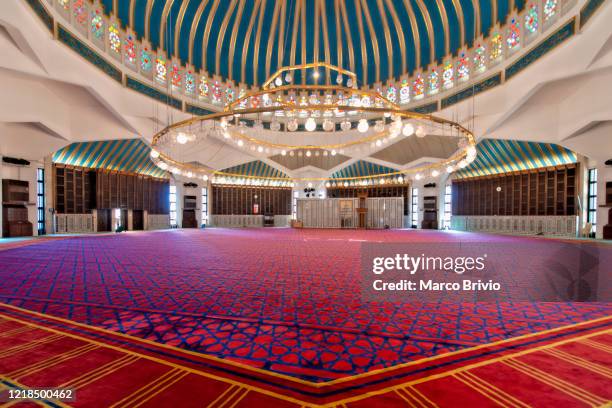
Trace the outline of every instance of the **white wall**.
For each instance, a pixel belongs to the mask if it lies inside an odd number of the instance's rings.
[[[420,180],[412,180],[410,186],[411,189],[410,194],[409,213],[408,218],[412,221],[412,188],[418,188],[418,217],[417,228],[421,229],[421,223],[423,219],[424,209],[424,196],[437,196],[438,218],[438,229],[442,228],[444,205],[444,191],[447,179],[447,175],[441,175],[440,177],[434,178],[424,178]],[[436,183],[435,187],[424,188],[424,186],[431,183]],[[411,225],[409,221],[408,225]]]
[[[202,226],[202,188],[207,187],[208,189],[208,206],[209,224],[210,222],[211,207],[212,197],[212,193],[210,183],[202,180],[184,180],[173,177],[170,180],[170,185],[176,185],[177,189],[177,225],[180,229],[182,225],[182,214],[184,203],[184,196],[189,195],[196,196],[196,218],[198,227]],[[197,184],[197,187],[185,187],[184,184],[191,182]]]

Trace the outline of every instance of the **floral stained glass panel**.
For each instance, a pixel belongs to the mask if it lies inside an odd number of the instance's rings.
[[[510,23],[510,25],[508,31],[507,44],[509,49],[513,49],[519,46],[520,42],[520,28],[518,22],[513,18]]]
[[[100,10],[94,10],[92,12],[90,25],[91,27],[91,32],[93,37],[99,40],[103,38],[104,34],[104,31],[102,14]]]
[[[402,79],[402,84],[400,90],[400,102],[401,104],[405,104],[410,102],[410,86],[408,82],[408,80],[404,79],[403,81]]]
[[[148,49],[147,48],[143,48],[141,52],[141,62],[140,60],[141,66],[141,70],[145,72],[149,72],[152,68],[152,58],[150,53]]]
[[[525,28],[528,32],[532,34],[537,32],[538,28],[539,21],[538,20],[538,12],[537,7],[536,5],[532,5],[528,10],[525,16]]]
[[[423,97],[424,96],[425,88],[425,84],[421,74],[417,74],[417,75],[413,82],[413,94],[415,99],[418,99]]]
[[[109,27],[108,29],[108,33],[109,45],[111,51],[117,54],[120,54],[121,50],[121,41],[117,24],[116,23],[112,23]]]
[[[87,15],[84,3],[84,0],[75,0],[72,7],[74,20],[79,24],[86,26]]]
[[[556,14],[558,6],[558,0],[546,0],[544,4],[544,10],[543,8],[544,16],[544,20],[546,21],[550,19]]]

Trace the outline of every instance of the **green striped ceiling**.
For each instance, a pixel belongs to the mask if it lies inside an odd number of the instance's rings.
[[[231,167],[221,170],[221,172],[228,173],[245,176],[253,176],[269,178],[289,178],[286,174],[279,170],[259,160],[257,160]]]
[[[139,139],[121,139],[117,140],[73,143],[61,149],[54,153],[53,158],[54,163],[84,167],[110,170],[141,174],[153,177],[163,178],[167,177],[166,172],[158,168],[149,157],[150,147]]]
[[[366,176],[370,176],[380,174],[385,174],[395,172],[398,170],[392,168],[376,164],[364,160],[360,160],[351,164],[332,174],[331,178],[350,178]]]
[[[477,146],[477,156],[474,162],[464,169],[457,172],[457,177],[462,178],[492,175],[497,174],[572,163],[577,161],[576,154],[570,150],[555,144],[497,139],[483,139]]]

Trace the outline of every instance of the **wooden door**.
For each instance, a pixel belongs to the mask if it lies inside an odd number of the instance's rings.
[[[195,210],[183,210],[182,225],[183,228],[197,228],[197,222],[196,217]]]
[[[111,210],[109,209],[98,209],[97,213],[98,223],[98,229],[97,227],[98,232],[106,232],[111,231]]]
[[[122,209],[121,212],[120,224],[123,228],[124,230],[128,230],[128,210],[126,209]]]
[[[143,230],[144,228],[144,214],[143,210],[133,210],[133,230]]]

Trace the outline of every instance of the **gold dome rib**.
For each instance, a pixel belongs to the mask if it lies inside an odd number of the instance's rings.
[[[136,0],[128,0],[130,1],[129,12],[129,27],[133,29],[134,25],[135,17],[135,4]]]
[[[475,39],[480,36],[481,32],[481,30],[480,3],[479,5],[480,0],[472,0],[473,7],[474,11],[474,39]]]
[[[414,46],[415,54],[415,66],[417,70],[421,65],[420,33],[416,20],[416,17],[413,9],[411,3],[410,5],[410,0],[404,0],[405,8],[408,14],[413,35]]]
[[[233,25],[232,32],[230,39],[230,44],[228,56],[228,65],[229,63],[228,72],[228,79],[233,80],[233,64],[235,52],[236,43],[238,32],[240,25],[246,2],[240,0],[236,18]]]
[[[166,0],[162,13],[159,32],[160,34],[160,49],[164,50],[165,48],[165,31],[167,23],[167,19],[171,8],[174,2],[174,0]]]
[[[407,73],[407,61],[406,46],[404,34],[400,21],[394,6],[391,0],[386,0],[387,8],[388,6],[398,37],[398,41],[400,48],[402,67],[402,73]]]
[[[253,82],[256,86],[258,83],[258,66],[259,54],[261,38],[261,33],[266,6],[267,0],[262,0],[262,4],[259,15],[258,24],[255,41],[254,48],[254,60],[253,66],[254,68],[253,73],[254,80]]]
[[[457,18],[459,23],[460,37],[460,46],[464,46],[465,44],[465,24],[463,11],[462,6],[459,0],[452,0],[453,6],[456,12]]]
[[[151,16],[152,8],[155,2],[155,0],[147,0],[147,2],[145,12],[145,30],[144,28],[145,34],[145,39],[150,42],[150,20]]]
[[[498,4],[497,0],[491,0],[492,23],[492,25],[496,25],[494,24],[498,21],[497,12],[498,8]]]
[[[275,42],[276,32],[280,17],[281,1],[276,1],[274,5],[274,9],[273,13],[272,22],[268,38],[265,67],[266,71],[266,78],[270,78],[271,62],[272,58],[273,46]],[[278,45],[278,42],[275,43]]]
[[[334,6],[336,25],[336,42],[339,46],[337,48],[337,60],[338,66],[343,67],[343,56],[342,37],[340,17],[339,0],[334,0]]]
[[[299,23],[297,23],[300,17],[300,13],[301,9],[298,4],[300,0],[296,0],[294,13],[293,26],[293,30],[291,44],[290,63],[293,67],[295,64],[297,41],[297,36]]]
[[[302,52],[301,58],[302,56],[301,64],[307,64],[306,57],[307,59],[306,52],[306,15],[305,0],[301,0],[300,3],[301,13],[300,11],[301,23],[301,46]],[[305,70],[302,70],[301,74],[302,80],[305,84]]]
[[[347,14],[346,7],[344,0],[340,0],[340,7],[342,12],[342,16],[343,20],[345,33],[347,38],[348,45],[349,57],[350,70],[354,72],[356,70],[355,65],[354,49],[352,39],[350,32],[350,27]]]
[[[174,40],[174,56],[179,59],[179,43],[180,35],[185,14],[188,6],[191,0],[183,0],[180,7],[177,22],[175,25]]]
[[[361,0],[354,0],[355,2],[358,26],[360,39],[361,51],[362,63],[363,83],[366,84],[368,83],[368,68],[367,51],[365,39],[365,33],[364,31],[361,4]]]
[[[429,43],[430,53],[430,63],[434,63],[436,59],[435,52],[435,36],[433,30],[433,26],[431,18],[428,10],[426,6],[422,0],[416,0],[418,6],[425,21]]]
[[[261,0],[255,0],[254,8],[253,8],[251,16],[245,37],[244,45],[242,50],[241,71],[241,82],[246,82],[246,60],[248,53],[248,51],[250,44],[251,35],[255,20],[257,16],[258,12],[261,2]]]
[[[362,0],[363,11],[368,28],[371,36],[374,53],[375,66],[376,70],[376,82],[380,82],[380,52],[379,48],[378,39],[376,35],[376,31],[374,28],[371,17],[367,0]],[[384,28],[388,31],[388,27]]]
[[[445,56],[450,54],[450,35],[449,22],[447,13],[445,5],[443,0],[436,0],[437,7],[440,14],[443,25],[444,35],[444,50],[445,50],[444,54]]]
[[[196,32],[198,26],[205,7],[209,0],[202,0],[197,10],[194,18],[191,24],[189,39],[188,53],[188,57],[189,63],[193,65],[193,49]]]
[[[277,67],[283,66],[284,53],[285,41],[285,23],[287,15],[287,0],[282,0],[280,12],[280,18],[279,36],[277,56]]]
[[[329,63],[331,62],[330,41],[327,22],[327,18],[326,9],[324,4],[324,0],[319,0],[321,4],[319,8],[322,23],[324,43],[325,60]],[[330,70],[326,67],[326,83],[329,84],[330,82]]]
[[[217,11],[219,4],[219,0],[214,0],[211,10],[209,14],[206,22],[203,40],[202,47],[202,69],[207,72],[207,52],[208,44],[210,37],[211,27]]]
[[[387,49],[388,61],[388,71],[387,76],[390,80],[393,76],[393,48],[390,31],[386,14],[386,11],[382,0],[377,0],[377,4],[379,12],[381,16],[381,21],[384,28],[385,41]]]
[[[230,4],[224,15],[217,39],[217,50],[215,58],[215,73],[219,74],[220,70],[220,62],[222,53],[222,49],[227,28],[230,19],[233,14],[235,8],[237,4],[237,0],[231,0]]]

